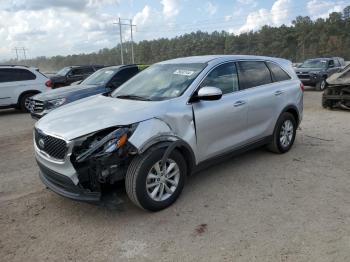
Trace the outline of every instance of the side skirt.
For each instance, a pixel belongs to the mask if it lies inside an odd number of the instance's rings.
[[[233,150],[218,156],[209,159],[199,163],[194,169],[192,173],[193,174],[198,172],[209,167],[210,166],[220,163],[233,157],[256,148],[264,146],[268,144],[273,140],[273,136],[271,135],[249,144],[245,145]]]

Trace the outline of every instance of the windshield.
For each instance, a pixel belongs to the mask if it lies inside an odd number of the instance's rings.
[[[55,74],[59,75],[64,76],[72,69],[70,67],[66,67],[60,70]]]
[[[300,64],[300,68],[326,68],[327,66],[327,60],[315,59],[309,59],[311,60],[306,60],[301,66]]]
[[[120,68],[112,68],[114,69],[109,68],[105,68],[97,71],[84,80],[81,84],[82,85],[105,85],[115,74],[119,69]]]
[[[125,83],[112,93],[112,97],[140,100],[155,100],[153,101],[166,100],[180,96],[185,91],[198,75],[206,66],[208,64],[202,63],[190,63],[186,64],[156,64],[146,69]]]

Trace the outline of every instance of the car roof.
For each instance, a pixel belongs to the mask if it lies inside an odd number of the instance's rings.
[[[159,64],[163,64],[190,63],[208,63],[212,61],[219,60],[225,61],[234,60],[267,60],[286,63],[286,62],[290,63],[291,62],[285,59],[272,57],[263,56],[245,55],[205,55],[203,56],[194,56],[178,58],[173,59],[160,62]]]

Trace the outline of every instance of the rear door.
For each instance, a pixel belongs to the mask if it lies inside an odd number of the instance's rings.
[[[221,88],[223,95],[221,99],[214,101],[198,101],[192,103],[196,129],[197,142],[199,161],[203,161],[231,150],[240,146],[245,140],[246,136],[247,112],[246,95],[239,91],[239,87],[236,66],[234,62],[230,62],[219,65],[208,74],[199,87],[210,86]]]
[[[18,101],[19,95],[23,92],[27,90],[32,89],[33,83],[35,82],[36,76],[31,72],[29,70],[16,68],[4,68],[0,70],[0,106],[4,106],[16,104]]]
[[[276,70],[276,66],[281,70],[277,65],[271,62],[267,64],[263,61],[241,61],[237,63],[238,67],[238,74],[242,91],[248,98],[248,102],[247,133],[247,143],[256,141],[272,134],[275,123],[276,117],[281,111],[280,105],[282,104],[287,86],[275,81],[274,80],[269,68],[268,65]]]

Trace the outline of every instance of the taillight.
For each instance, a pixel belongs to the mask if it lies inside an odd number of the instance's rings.
[[[50,88],[52,87],[52,82],[53,81],[49,80],[45,82],[45,85]]]
[[[302,90],[303,93],[305,90],[305,88],[303,83],[301,81],[300,85],[300,89]]]

